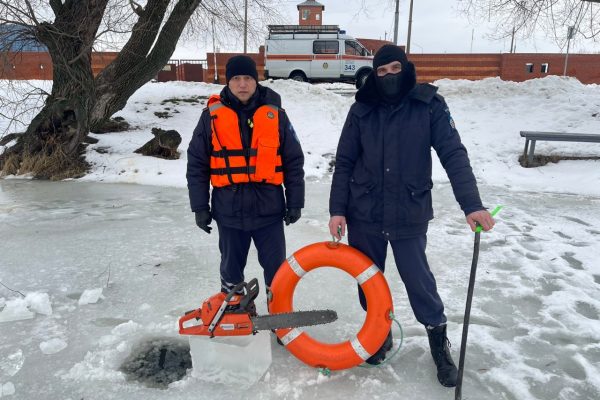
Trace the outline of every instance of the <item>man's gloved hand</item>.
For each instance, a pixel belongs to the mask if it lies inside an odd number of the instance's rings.
[[[208,210],[201,210],[203,211],[195,212],[195,217],[196,225],[201,229],[210,235],[212,228],[209,226],[212,221],[212,217],[210,211]]]
[[[284,220],[286,225],[288,225],[292,224],[296,222],[300,219],[301,215],[301,209],[299,208],[288,208],[285,215]]]

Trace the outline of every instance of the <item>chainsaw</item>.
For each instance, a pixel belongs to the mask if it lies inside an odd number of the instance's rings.
[[[262,316],[257,315],[254,300],[259,294],[258,280],[255,278],[247,283],[242,282],[235,286],[228,294],[221,292],[205,300],[200,308],[186,312],[179,320],[179,333],[185,335],[200,335],[212,337],[217,336],[238,336],[255,334],[260,330],[272,330],[324,324],[337,320],[337,313],[332,310],[318,310],[273,314]]]

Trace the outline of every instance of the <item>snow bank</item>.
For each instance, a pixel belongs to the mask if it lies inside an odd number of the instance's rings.
[[[463,141],[467,147],[478,181],[508,189],[594,195],[600,196],[600,170],[598,161],[564,161],[538,168],[524,169],[518,164],[518,157],[523,151],[524,141],[518,133],[523,130],[573,131],[587,133],[600,132],[600,85],[582,85],[577,79],[550,76],[519,83],[490,78],[478,81],[456,80],[440,80],[435,83],[447,101]],[[181,82],[147,83],[130,98],[125,108],[117,114],[127,120],[133,126],[132,131],[94,135],[100,142],[89,146],[86,157],[93,167],[90,173],[82,179],[87,181],[118,182],[168,186],[185,187],[186,149],[209,95],[220,92],[223,86],[203,83]],[[305,153],[305,168],[307,177],[319,179],[328,173],[346,115],[354,99],[343,95],[353,91],[353,85],[336,83],[315,85],[287,80],[260,83],[277,91],[301,142]],[[150,130],[154,127],[177,130],[182,136],[180,160],[165,160],[132,153],[153,137]],[[600,155],[600,145],[562,142],[540,142],[535,146],[538,154],[552,155],[556,154],[582,156]],[[434,168],[434,182],[448,182],[443,170],[437,162]]]

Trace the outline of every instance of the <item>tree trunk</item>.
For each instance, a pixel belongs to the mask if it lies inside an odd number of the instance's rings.
[[[167,63],[172,55],[183,29],[202,0],[179,0],[161,30],[161,24],[164,18],[169,0],[148,0],[146,7],[139,13],[140,17],[133,29],[131,37],[117,58],[98,75],[95,80],[96,94],[96,103],[91,113],[91,131],[100,127],[116,112],[124,108],[130,96],[143,85],[151,80]]]
[[[53,88],[45,103],[44,107],[32,121],[27,130],[18,140],[16,144],[4,152],[0,157],[0,170],[3,175],[12,174],[31,174],[35,177],[49,179],[61,179],[81,176],[87,169],[87,165],[81,156],[83,148],[82,142],[89,132],[90,120],[89,116],[94,104],[94,79],[91,66],[91,48],[108,0],[80,0],[54,4],[53,9],[56,16],[54,23],[42,23],[37,26],[38,39],[47,46],[53,65]]]

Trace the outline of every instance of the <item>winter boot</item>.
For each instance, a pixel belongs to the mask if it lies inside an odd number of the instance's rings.
[[[455,387],[456,385],[458,372],[457,368],[452,359],[449,348],[451,346],[446,334],[446,325],[441,325],[436,327],[427,327],[427,332],[432,356],[437,368],[437,378],[442,385],[446,387]]]
[[[393,339],[391,331],[390,331],[383,344],[378,351],[366,360],[366,363],[373,365],[378,365],[384,361],[386,357],[386,353],[392,349],[393,345]]]

